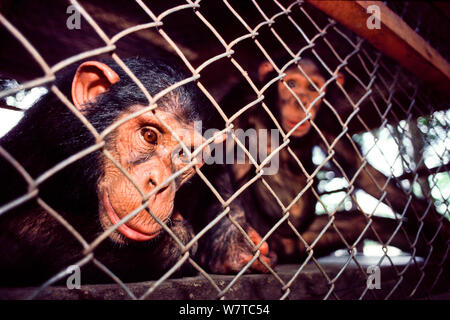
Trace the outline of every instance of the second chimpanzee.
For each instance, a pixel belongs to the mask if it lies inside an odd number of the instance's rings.
[[[317,188],[317,178],[311,176],[317,167],[312,160],[313,147],[317,145],[328,151],[328,146],[333,145],[333,156],[328,163],[354,181],[354,185],[379,198],[383,196],[398,214],[403,212],[408,199],[400,189],[374,168],[357,156],[357,152],[345,136],[340,136],[342,128],[335,114],[322,102],[326,99],[333,106],[333,94],[338,86],[345,86],[346,78],[343,73],[337,73],[333,82],[327,82],[329,76],[310,58],[303,58],[285,69],[283,78],[269,86],[264,93],[264,102],[275,117],[285,133],[289,133],[289,149],[283,146],[275,156],[278,160],[278,170],[273,174],[264,175],[254,180],[256,174],[254,166],[247,157],[245,163],[235,162],[231,167],[233,181],[237,190],[246,184],[249,184],[238,199],[245,213],[245,221],[263,236],[289,212],[289,219],[281,224],[267,240],[271,252],[264,251],[266,259],[276,253],[279,262],[298,262],[309,253],[304,241],[301,241],[297,234],[301,235],[308,245],[315,244],[313,249],[315,256],[327,255],[337,249],[352,246],[362,233],[365,238],[386,242],[395,233],[389,244],[409,251],[416,233],[406,234],[402,231],[394,232],[400,221],[373,216],[371,220],[371,226],[366,230],[369,219],[359,210],[316,216],[315,210],[318,199]],[[259,103],[254,105],[234,120],[234,126],[243,130],[276,129],[274,120]],[[258,97],[245,89],[245,85],[239,83],[220,103],[229,117]],[[271,63],[265,62],[260,65],[258,73],[260,89],[279,75]],[[254,142],[259,148],[267,148],[263,154],[268,155],[277,149],[278,145],[262,145],[260,140]],[[423,241],[415,244],[420,254],[427,254]],[[414,213],[410,213],[409,223],[414,225]],[[278,130],[279,142],[284,140]],[[273,141],[270,137],[264,141]],[[409,212],[416,209],[409,207]],[[265,159],[257,159],[260,163]],[[362,166],[363,170],[356,172]]]

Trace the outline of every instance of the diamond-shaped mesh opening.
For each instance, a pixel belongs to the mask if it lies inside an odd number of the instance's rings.
[[[304,1],[191,1],[172,3],[161,1],[137,1],[126,8],[102,1],[71,1],[67,3],[0,7],[1,38],[11,50],[0,52],[0,95],[3,137],[0,141],[2,192],[0,199],[1,261],[1,297],[73,297],[70,285],[79,273],[84,284],[115,283],[111,290],[123,298],[138,299],[166,297],[172,293],[172,298],[363,299],[415,298],[448,290],[449,182],[448,166],[450,142],[448,101],[356,34]],[[136,98],[126,110],[94,118],[75,99],[78,91],[69,87],[77,67],[84,61],[98,59],[115,68],[136,92]],[[143,132],[134,128],[151,118],[167,139],[153,144],[165,152],[149,152],[136,160],[134,156],[140,152],[126,132]],[[136,76],[130,58],[136,56],[179,66],[174,81]],[[421,17],[415,26],[407,4],[388,4],[408,24],[426,38]],[[197,114],[176,113],[200,102],[207,116],[199,127],[190,122]],[[57,115],[73,120],[61,122],[63,128],[53,114],[42,115],[46,103],[60,106]],[[53,18],[51,26],[34,28],[41,10]],[[160,230],[158,237],[148,236],[149,224]],[[261,283],[253,282],[249,273],[261,274]],[[25,119],[7,134],[27,108]],[[182,281],[193,274],[198,278],[190,285]],[[121,200],[108,206],[109,193]],[[297,82],[308,88],[309,96],[299,91]],[[190,136],[196,132],[204,136],[194,143]],[[68,143],[53,136],[68,133]],[[31,290],[13,288],[22,285],[36,286]],[[169,67],[152,66],[164,74]],[[111,219],[102,223],[103,209]],[[100,285],[90,295],[103,294]],[[202,98],[189,98],[184,89]],[[114,91],[102,86],[105,96]],[[295,105],[295,111],[288,111],[288,104]],[[70,181],[81,184],[71,189]],[[151,82],[165,83],[161,88]]]

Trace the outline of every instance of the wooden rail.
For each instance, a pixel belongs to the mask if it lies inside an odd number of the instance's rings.
[[[380,1],[312,0],[305,0],[313,5],[360,36],[364,38],[376,48],[388,56],[396,60],[399,64],[419,77],[450,98],[450,64],[432,47],[420,36],[406,24],[403,20]],[[367,20],[370,16],[366,8],[372,5],[377,5],[380,9],[380,29],[369,29],[366,24]]]

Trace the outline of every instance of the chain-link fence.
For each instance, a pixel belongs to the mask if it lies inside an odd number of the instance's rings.
[[[70,156],[49,166],[37,161],[54,152],[31,137],[17,139],[28,127],[4,137],[1,144],[3,197],[0,206],[3,285],[0,296],[7,298],[39,297],[62,298],[256,298],[285,299],[314,298],[331,299],[354,298],[369,299],[418,298],[448,290],[449,211],[448,200],[450,193],[448,167],[450,142],[448,100],[442,92],[435,91],[363,39],[304,1],[188,1],[178,4],[136,0],[127,8],[97,1],[72,1],[55,8],[44,5],[39,13],[31,3],[6,3],[1,9],[2,38],[11,50],[2,45],[2,108],[5,127],[15,121],[9,115],[22,113],[27,107],[52,95],[90,135],[88,145],[72,150]],[[77,175],[73,166],[95,154],[101,154],[104,163],[133,189],[124,189],[124,199],[138,192],[141,199],[115,220],[102,225],[104,232],[78,230],[78,226],[99,225],[99,214],[61,212],[49,192],[57,192],[60,202],[67,201],[63,193],[90,193],[90,188],[72,190],[60,180],[47,189],[46,184],[65,170]],[[120,77],[129,77],[134,88],[139,91],[141,108],[114,118],[113,123],[93,124],[76,102],[76,90],[64,90],[58,76],[72,67],[71,80],[81,62],[99,59],[115,67]],[[190,160],[172,170],[164,179],[152,179],[153,188],[146,189],[111,144],[121,140],[119,131],[150,113]],[[182,96],[181,87],[198,89],[218,131],[192,147],[185,131],[174,129],[172,120],[157,112],[171,94]],[[145,258],[147,247],[166,248],[159,256],[168,261],[149,262],[166,266],[154,273],[149,266],[147,282],[129,284],[140,260],[125,253],[130,244],[119,242],[107,247],[108,254],[98,253],[102,246],[131,225],[145,211],[148,219],[162,231],[158,238],[140,242],[139,257]],[[134,73],[127,56],[153,56],[171,56],[189,73],[180,73],[159,92]],[[241,163],[234,157],[223,166],[199,165],[197,154],[214,149],[213,159],[219,159],[219,139],[225,134],[227,150],[242,150]],[[157,214],[152,199],[192,171],[197,173],[177,191],[175,200],[168,197],[163,202],[176,207],[170,218]],[[59,132],[50,107],[47,115],[36,114],[31,106],[28,117],[50,138]],[[115,285],[89,283],[81,290],[65,287],[79,271],[83,285],[88,266],[102,274],[100,282],[111,282]],[[52,250],[59,253],[64,267],[43,280]],[[236,129],[270,132],[269,139],[243,140]],[[176,231],[179,224],[190,224],[191,235]],[[64,242],[67,238],[78,243],[69,247]],[[37,286],[31,289],[16,288],[15,279],[19,286]],[[36,25],[46,15],[47,24]],[[85,168],[86,176],[92,174],[93,168]],[[29,245],[30,239],[38,239],[38,244]],[[107,174],[102,167],[101,184]],[[52,234],[65,234],[56,241]],[[202,203],[212,197],[211,206]],[[138,152],[125,146],[130,154]],[[138,161],[150,161],[153,155]]]

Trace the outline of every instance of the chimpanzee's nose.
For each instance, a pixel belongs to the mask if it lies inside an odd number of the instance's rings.
[[[169,187],[171,182],[164,182],[170,177],[170,173],[165,170],[156,170],[151,172],[148,178],[148,185],[150,185],[153,189],[160,186],[160,190],[158,190],[158,194],[164,191]],[[165,183],[164,184],[164,185],[161,184]]]

